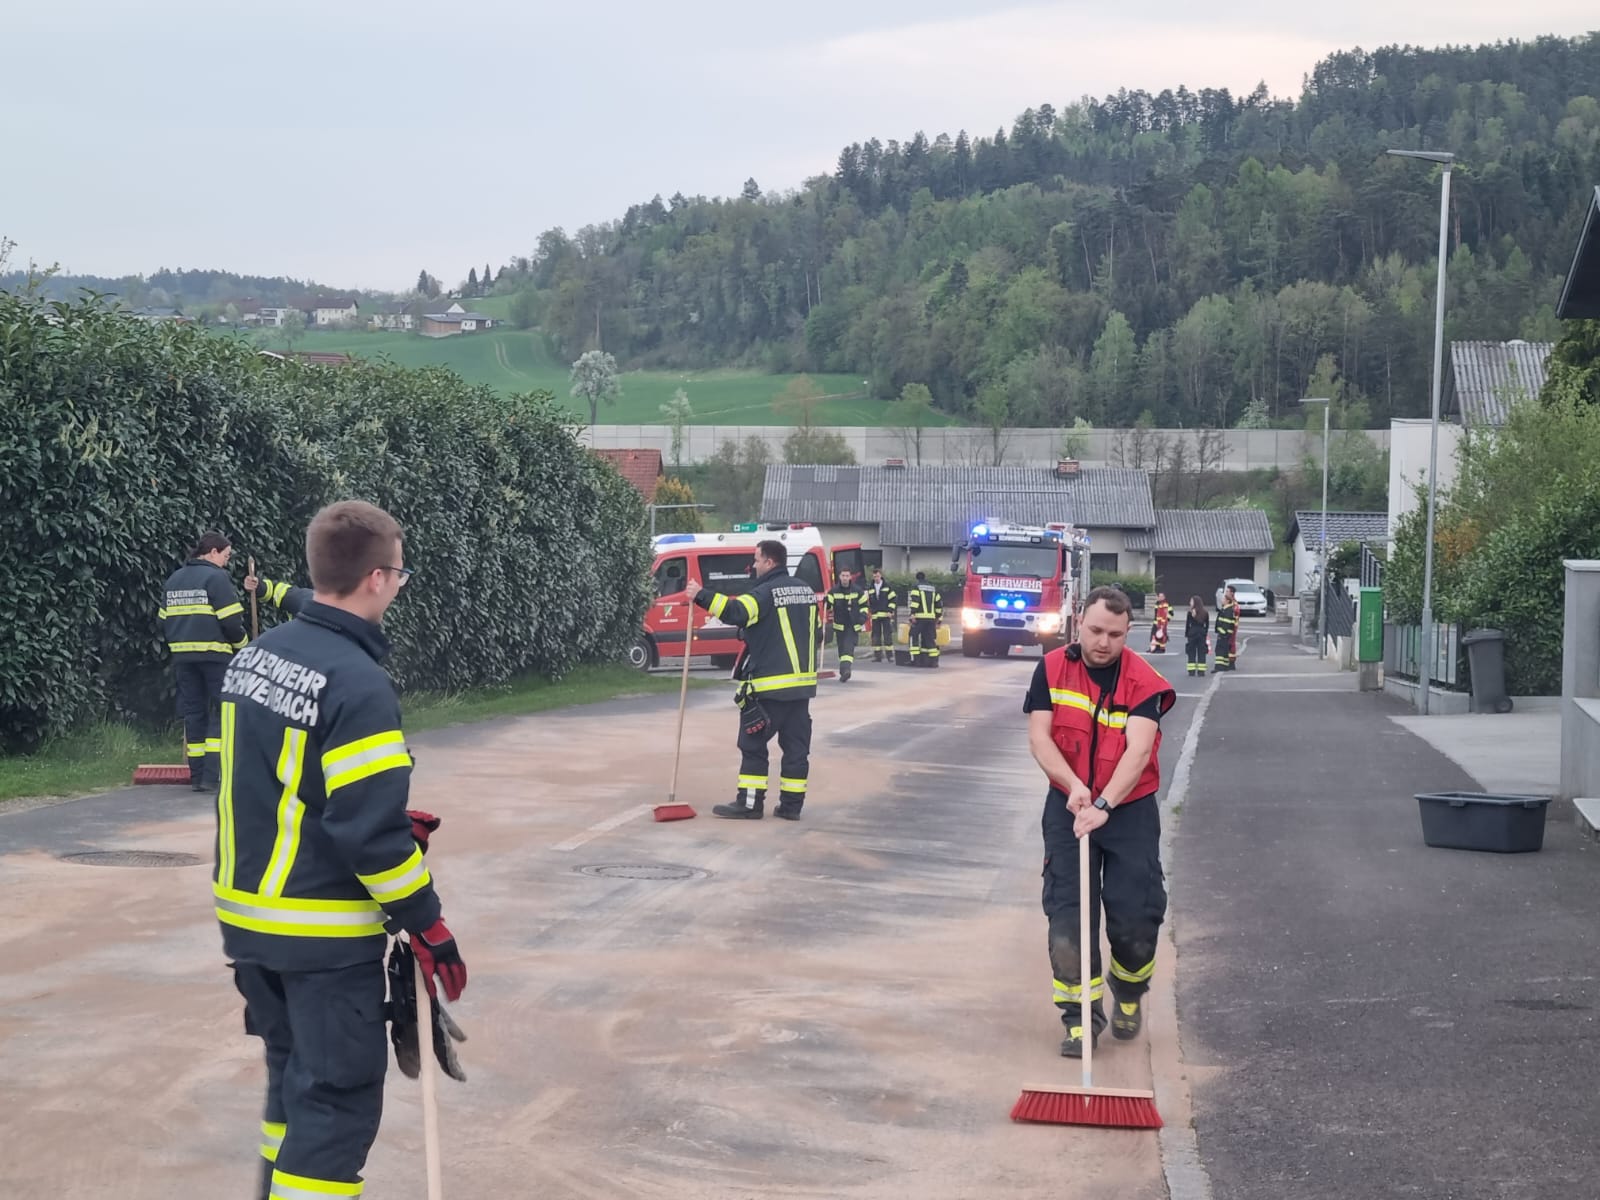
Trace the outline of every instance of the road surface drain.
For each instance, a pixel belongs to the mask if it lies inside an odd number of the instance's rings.
[[[694,868],[668,864],[600,864],[580,867],[579,872],[591,876],[656,881],[684,880],[705,877],[709,872]]]
[[[111,850],[107,851],[86,851],[69,853],[59,856],[62,861],[86,865],[128,867],[176,867],[198,865],[205,861],[197,855],[180,852],[129,850]]]

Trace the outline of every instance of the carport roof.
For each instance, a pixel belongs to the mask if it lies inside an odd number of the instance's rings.
[[[1192,510],[1157,510],[1154,530],[1128,532],[1124,539],[1125,548],[1131,551],[1148,551],[1157,553],[1214,554],[1268,553],[1275,547],[1267,514],[1259,508]]]

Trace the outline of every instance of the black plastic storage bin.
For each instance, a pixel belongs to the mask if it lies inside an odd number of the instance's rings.
[[[1552,797],[1547,795],[1445,792],[1415,794],[1419,803],[1424,842],[1427,846],[1507,853],[1537,851],[1542,848],[1547,807]]]

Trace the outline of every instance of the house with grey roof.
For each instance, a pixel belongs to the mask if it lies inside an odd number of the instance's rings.
[[[1449,367],[1446,375],[1444,411],[1455,414],[1465,428],[1494,428],[1504,425],[1511,406],[1521,400],[1537,398],[1547,377],[1547,365],[1554,343],[1517,340],[1503,342],[1481,341],[1451,342]]]
[[[1596,186],[1588,208],[1578,243],[1556,309],[1557,316],[1563,320],[1600,319],[1600,186]]]
[[[1153,529],[1128,533],[1123,548],[1131,555],[1146,554],[1149,565],[1137,569],[1154,577],[1161,592],[1180,610],[1189,596],[1198,595],[1208,603],[1224,579],[1255,579],[1265,590],[1274,540],[1266,512],[1255,508],[1193,510],[1157,510]]]
[[[1125,535],[1154,528],[1155,518],[1147,472],[1138,469],[1081,467],[1072,461],[1053,467],[879,466],[816,466],[770,465],[767,470],[760,512],[762,522],[810,522],[820,527],[828,544],[858,542],[869,551],[882,550],[882,563],[888,571],[949,570],[952,547],[962,543],[973,524],[986,520],[1038,525],[1055,520],[1089,530],[1094,569],[1139,571],[1145,555],[1124,552]]]
[[[1296,511],[1286,533],[1286,539],[1294,550],[1294,582],[1296,593],[1305,594],[1314,588],[1315,573],[1320,561],[1323,514],[1320,510]],[[1387,513],[1335,511],[1327,512],[1327,542],[1329,555],[1348,542],[1363,543],[1375,548],[1387,548],[1389,541],[1389,519]]]

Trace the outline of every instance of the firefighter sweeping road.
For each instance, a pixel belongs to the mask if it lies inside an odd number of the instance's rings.
[[[1045,784],[1029,756],[1022,705],[1038,651],[1021,661],[949,658],[936,680],[889,664],[861,666],[851,684],[825,683],[817,702],[812,789],[804,822],[650,821],[669,764],[676,707],[670,699],[640,699],[420,736],[412,800],[443,817],[428,863],[451,899],[453,925],[473,949],[473,990],[458,1006],[467,1083],[440,1079],[441,1132],[450,1194],[573,1197],[920,1197],[1164,1195],[1157,1138],[1012,1124],[1006,1117],[1024,1080],[1076,1081],[1076,1064],[1062,1059],[1040,908],[1039,812]],[[0,1098],[13,1146],[0,1167],[0,1195],[100,1197],[114,1175],[118,1200],[246,1194],[252,1185],[262,1067],[220,963],[206,864],[165,870],[89,867],[56,856],[89,849],[181,851],[210,863],[214,812],[186,789],[148,788],[0,815],[0,881],[10,898],[6,971],[0,985]],[[367,1163],[367,1196],[420,1196],[422,1124],[416,1083],[391,1071],[383,1129]],[[733,707],[720,689],[692,693],[679,794],[707,813],[727,793]],[[1175,1062],[1169,970],[1161,969],[1146,1036],[1097,1057],[1097,1083],[1149,1087],[1152,1067]],[[1181,699],[1165,725],[1169,761],[1176,759],[1193,703]]]

